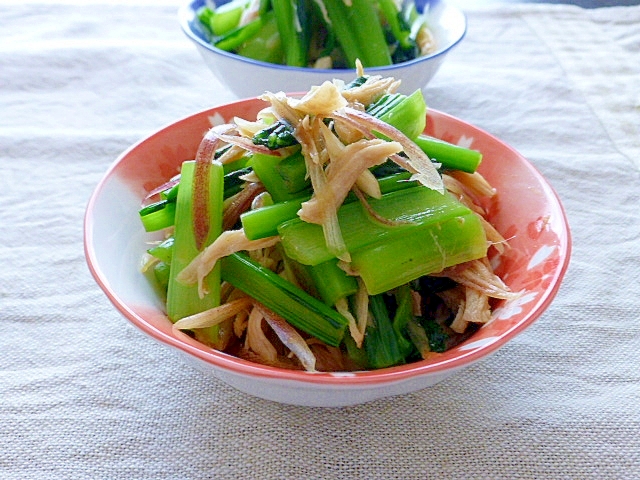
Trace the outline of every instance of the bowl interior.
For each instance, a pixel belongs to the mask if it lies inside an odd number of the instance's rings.
[[[128,149],[115,161],[97,187],[88,204],[85,217],[85,253],[90,270],[97,282],[117,309],[135,325],[160,342],[178,349],[217,368],[243,374],[315,383],[344,384],[373,384],[405,379],[417,374],[436,374],[465,366],[491,353],[528,326],[543,312],[555,295],[568,264],[571,246],[570,234],[563,208],[553,189],[530,163],[514,150],[488,133],[446,114],[431,110],[428,115],[426,133],[445,140],[480,150],[484,155],[480,171],[500,192],[488,208],[491,221],[509,241],[511,248],[501,257],[494,259],[496,269],[512,290],[523,293],[517,300],[500,304],[490,321],[467,341],[431,360],[374,371],[340,374],[289,371],[255,364],[212,350],[180,332],[174,332],[152,285],[139,271],[140,260],[152,235],[144,233],[137,212],[146,193],[178,172],[181,162],[193,158],[203,135],[212,125],[229,122],[236,116],[251,119],[266,104],[251,98],[201,112],[174,123]]]

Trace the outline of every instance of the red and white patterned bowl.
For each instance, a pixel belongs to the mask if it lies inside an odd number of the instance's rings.
[[[491,221],[509,242],[511,246],[507,253],[494,261],[497,271],[512,290],[523,293],[517,300],[503,303],[496,308],[490,322],[484,325],[467,341],[433,359],[374,371],[339,373],[312,373],[286,370],[257,364],[213,350],[182,333],[173,331],[160,299],[139,269],[140,260],[150,236],[142,228],[137,212],[146,193],[175,174],[182,161],[193,158],[202,137],[211,125],[226,122],[236,116],[251,119],[265,104],[255,98],[213,108],[177,121],[131,147],[114,162],[96,188],[87,206],[85,218],[85,254],[90,269],[96,281],[120,313],[153,339],[180,352],[203,371],[244,392],[263,398],[285,403],[314,406],[342,406],[362,403],[383,397],[413,392],[434,384],[496,351],[538,319],[554,298],[569,263],[571,247],[570,231],[562,205],[554,190],[535,168],[515,150],[488,133],[444,113],[430,110],[427,121],[427,133],[450,142],[464,145],[484,152],[480,171],[499,192],[488,208]]]

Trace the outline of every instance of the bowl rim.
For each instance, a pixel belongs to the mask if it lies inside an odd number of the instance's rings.
[[[333,74],[354,72],[356,68],[350,69],[327,69],[291,66],[271,63],[245,57],[220,49],[205,41],[192,29],[192,23],[195,13],[194,4],[204,4],[207,0],[191,0],[187,3],[182,5],[178,11],[178,18],[180,26],[185,35],[198,46],[218,55],[252,65],[277,70],[314,74]],[[390,65],[373,67],[366,67],[366,73],[371,74],[382,74],[389,73],[396,69],[403,68],[445,55],[453,48],[464,39],[467,33],[468,25],[466,14],[454,4],[446,0],[425,0],[425,5],[440,4],[459,15],[462,22],[461,31],[450,43],[430,54],[400,63]]]
[[[428,113],[467,125],[500,144],[523,162],[546,191],[545,197],[552,203],[560,218],[562,230],[557,232],[558,236],[559,264],[554,270],[548,287],[541,294],[531,312],[504,332],[492,342],[463,352],[454,358],[443,360],[421,360],[407,364],[374,370],[350,372],[310,372],[299,370],[291,370],[254,363],[213,349],[204,350],[180,339],[180,336],[195,342],[185,334],[176,331],[173,336],[155,327],[120,299],[111,289],[107,278],[100,268],[92,242],[95,220],[92,215],[97,199],[119,163],[133,151],[152,138],[159,136],[176,125],[201,115],[209,115],[223,108],[232,108],[236,105],[259,100],[255,97],[230,102],[193,113],[168,124],[129,147],[112,162],[91,195],[85,208],[83,231],[85,260],[94,279],[118,311],[134,325],[157,341],[169,347],[173,347],[210,365],[235,374],[253,378],[270,379],[301,384],[330,385],[336,387],[368,387],[399,382],[417,377],[453,371],[470,365],[492,354],[535,322],[546,310],[557,294],[570,261],[572,248],[572,238],[567,216],[558,194],[533,164],[512,147],[486,131],[458,118],[435,109],[429,109]]]

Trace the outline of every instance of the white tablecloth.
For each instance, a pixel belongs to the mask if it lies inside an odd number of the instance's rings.
[[[468,9],[469,33],[425,90],[429,105],[474,123],[510,143],[534,163],[555,187],[564,203],[573,231],[573,258],[564,283],[550,309],[533,326],[494,355],[434,387],[413,394],[340,409],[317,409],[281,405],[247,396],[184,365],[177,355],[141,334],[114,310],[90,275],[83,256],[82,221],[87,199],[111,162],[129,145],[177,118],[232,99],[205,68],[196,50],[177,27],[176,2],[135,0],[93,2],[0,0],[0,479],[195,478],[318,479],[640,478],[640,6],[590,10],[558,5],[487,6]]]

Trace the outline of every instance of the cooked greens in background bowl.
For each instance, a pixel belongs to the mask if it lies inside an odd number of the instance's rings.
[[[197,18],[209,42],[217,48],[256,60],[292,66],[332,69],[351,68],[359,59],[366,68],[396,64],[430,54],[435,50],[436,45],[425,16],[418,12],[415,3],[409,2],[399,5],[393,0],[353,0],[347,3],[342,0],[301,0],[294,2],[290,0],[233,0],[224,4],[201,7],[197,12]]]
[[[195,0],[179,9],[179,22],[185,34],[194,42],[207,65],[222,84],[239,97],[259,95],[265,91],[306,91],[310,85],[319,85],[323,81],[338,78],[348,82],[354,78],[358,59],[370,74],[403,78],[403,92],[408,93],[425,86],[437,71],[449,51],[462,40],[466,32],[466,19],[462,11],[447,1],[407,2],[398,7],[393,0],[357,0],[348,4],[339,0],[306,1],[268,0],[249,2],[239,0],[215,5],[204,0]]]

